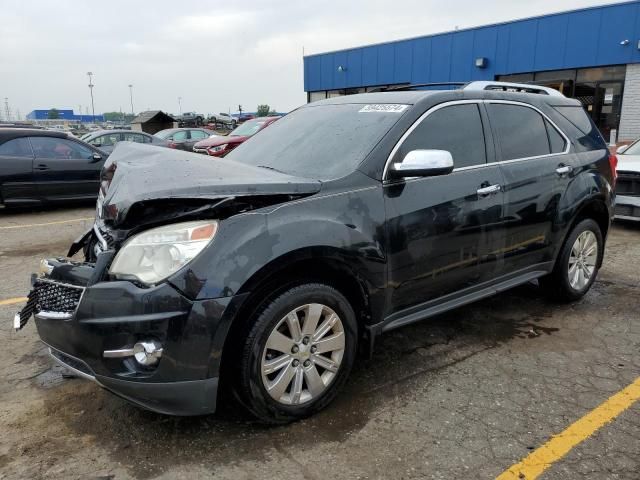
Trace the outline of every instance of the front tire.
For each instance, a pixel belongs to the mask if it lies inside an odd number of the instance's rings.
[[[578,223],[570,233],[557,259],[553,272],[540,280],[540,284],[553,299],[566,302],[578,300],[588,292],[595,281],[601,264],[604,251],[604,245],[603,236],[599,226],[593,219],[585,219]]]
[[[347,299],[334,288],[324,284],[310,283],[293,287],[276,297],[266,301],[262,308],[258,310],[253,324],[244,342],[238,377],[238,392],[244,405],[259,419],[268,423],[286,423],[307,417],[321,410],[331,402],[348,377],[356,355],[357,345],[357,326],[355,314]]]

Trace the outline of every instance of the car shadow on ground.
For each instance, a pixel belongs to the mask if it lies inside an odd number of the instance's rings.
[[[640,233],[640,218],[638,221],[630,220],[615,220],[614,222],[614,226],[619,227],[625,230],[632,231],[639,231]]]
[[[341,442],[364,427],[375,413],[411,390],[413,382],[424,382],[443,369],[517,338],[531,339],[552,334],[559,329],[541,325],[557,306],[540,299],[540,291],[536,285],[528,284],[501,295],[386,334],[378,339],[373,357],[359,359],[346,386],[332,405],[316,416],[291,425],[274,427],[260,424],[244,413],[232,398],[224,395],[215,416],[184,418],[164,416],[139,409],[83,380],[54,380],[44,396],[43,423],[47,428],[62,432],[57,441],[67,438],[71,450],[81,448],[74,444],[74,438],[90,436],[108,451],[115,461],[123,464],[137,478],[153,477],[172,466],[194,462],[212,467],[241,459],[264,460],[276,447],[285,452],[288,446],[305,446],[324,441]]]
[[[29,215],[38,214],[59,213],[86,208],[90,208],[95,205],[96,202],[94,198],[93,200],[81,200],[70,202],[63,202],[40,205],[35,205],[15,206],[0,208],[0,220],[5,217]]]

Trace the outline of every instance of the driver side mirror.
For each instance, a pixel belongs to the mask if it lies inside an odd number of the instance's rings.
[[[402,162],[393,163],[388,173],[390,178],[397,179],[411,177],[423,177],[445,175],[453,172],[454,164],[452,156],[449,151],[439,150],[412,150],[406,154]]]
[[[102,156],[101,155],[97,153],[93,153],[92,158],[92,162],[94,163],[102,160]]]
[[[623,145],[618,148],[617,147],[616,153],[618,154],[622,154],[628,149],[630,145]]]

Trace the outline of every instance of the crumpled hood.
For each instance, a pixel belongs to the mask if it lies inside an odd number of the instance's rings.
[[[214,159],[193,153],[128,142],[120,142],[105,164],[102,174],[101,188],[102,206],[99,210],[100,218],[118,223],[124,219],[128,211],[134,204],[151,200],[168,199],[209,199],[214,200],[229,197],[260,196],[304,196],[316,193],[321,189],[321,181],[297,177],[265,168],[252,166],[226,159]]]
[[[640,172],[640,155],[626,155],[622,154],[617,156],[618,162],[617,170],[621,171]]]

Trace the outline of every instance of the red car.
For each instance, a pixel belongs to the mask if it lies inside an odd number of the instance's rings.
[[[193,151],[197,153],[207,154],[212,156],[223,157],[239,145],[255,134],[280,118],[276,116],[270,117],[261,117],[246,121],[231,132],[227,136],[213,137],[198,142],[193,146]]]

